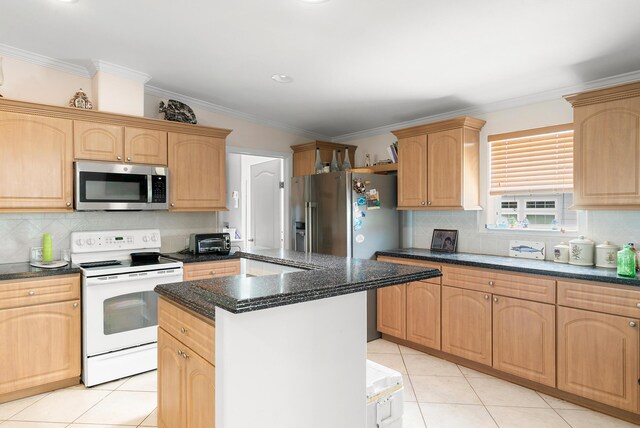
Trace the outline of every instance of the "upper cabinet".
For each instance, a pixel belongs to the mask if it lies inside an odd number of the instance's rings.
[[[71,120],[33,115],[0,111],[0,211],[49,211],[72,210],[73,195],[73,129]]]
[[[163,131],[119,126],[109,124],[80,121],[74,121],[74,159],[135,163],[142,164],[167,165],[167,132]]]
[[[69,211],[73,210],[73,159],[157,165],[169,165],[171,209],[183,211],[217,211],[225,209],[225,155],[225,140],[231,130],[102,112],[37,104],[0,98],[0,212]]]
[[[337,157],[337,151],[341,150],[341,161],[344,161],[345,155],[345,149],[349,148],[349,158],[351,163],[355,168],[355,153],[358,147],[356,146],[320,141],[312,141],[312,142],[291,146],[293,152],[293,176],[297,176],[312,175],[316,173],[315,168],[316,150],[320,148],[320,154],[322,162],[331,162],[334,149]]]
[[[174,133],[169,133],[168,140],[168,162],[170,174],[170,209],[178,211],[206,211],[225,210],[226,198],[226,178],[225,167],[226,161],[225,140],[220,138]]]
[[[441,210],[466,209],[480,209],[479,202],[479,131],[486,122],[469,116],[393,131],[398,140],[398,209],[437,209]]]
[[[574,106],[574,209],[638,209],[640,205],[640,82],[598,90],[585,92],[565,97]]]

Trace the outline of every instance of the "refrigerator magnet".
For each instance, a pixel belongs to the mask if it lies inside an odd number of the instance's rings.
[[[371,189],[371,190],[367,192],[367,199],[366,203],[367,209],[368,210],[380,209],[380,203],[379,194],[377,190],[375,189]]]
[[[356,234],[355,241],[358,243],[363,243],[365,239],[364,235],[360,234],[358,234],[357,236]]]
[[[359,197],[357,200],[357,205],[360,206],[365,206],[366,204],[366,198],[364,197]]]

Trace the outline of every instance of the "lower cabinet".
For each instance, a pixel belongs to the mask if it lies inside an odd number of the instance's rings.
[[[387,334],[400,339],[406,339],[406,284],[398,285],[380,288],[377,291],[377,328],[379,332]]]
[[[406,339],[412,342],[436,349],[440,349],[441,343],[440,309],[441,293],[441,286],[437,284],[419,281],[406,284]]]
[[[214,427],[215,421],[215,369],[213,365],[187,347],[160,327],[158,333],[158,428],[197,428]]]
[[[553,387],[556,383],[555,356],[555,305],[493,295],[493,367],[499,370]]]
[[[638,356],[639,346],[638,319],[621,316],[598,313],[584,310],[562,307],[558,307],[558,388],[565,391],[628,411],[638,412],[639,361]]]
[[[447,286],[442,286],[442,351],[490,366],[492,362],[492,303],[491,294]]]

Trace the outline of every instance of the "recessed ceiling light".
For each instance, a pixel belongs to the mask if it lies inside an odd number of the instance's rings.
[[[79,1],[77,0],[57,0],[63,3],[76,3]]]
[[[320,3],[328,2],[330,0],[301,0],[307,3],[317,4]]]
[[[275,74],[270,77],[273,79],[273,80],[279,83],[291,83],[293,80],[290,76],[282,74]]]

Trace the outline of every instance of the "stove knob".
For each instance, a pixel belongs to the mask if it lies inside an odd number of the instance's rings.
[[[144,241],[142,242],[148,242],[149,239],[148,236],[144,235],[146,236],[143,236],[142,240]]]
[[[81,240],[80,238],[76,240],[75,243],[78,246],[82,246],[83,244],[82,238]]]
[[[93,238],[88,238],[86,241],[87,245],[91,246],[92,245],[96,242],[95,241]]]
[[[153,241],[153,242],[157,241],[157,237],[155,234],[151,236],[151,241]]]

